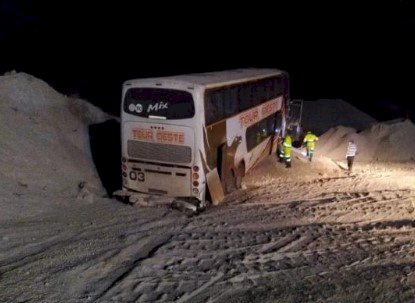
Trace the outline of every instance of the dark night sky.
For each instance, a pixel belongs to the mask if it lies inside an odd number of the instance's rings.
[[[298,2],[285,6],[270,1],[228,5],[212,2],[205,2],[176,5],[157,3],[153,5],[143,5],[141,1],[129,2],[118,1],[114,3],[94,2],[88,6],[77,1],[38,1],[0,0],[0,54],[0,72],[14,69],[27,72],[43,79],[62,92],[67,93],[77,92],[108,111],[118,112],[121,83],[130,78],[147,77],[245,67],[273,67],[287,70],[291,76],[291,97],[309,100],[324,98],[342,98],[378,117],[385,119],[404,115],[408,109],[414,117],[415,48],[412,42],[415,36],[415,6],[409,1],[389,1],[365,7],[358,5],[343,5],[335,0],[335,6],[317,2],[305,6]]]

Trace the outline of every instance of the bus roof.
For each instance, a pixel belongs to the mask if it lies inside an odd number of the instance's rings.
[[[213,87],[220,84],[231,83],[235,83],[257,78],[263,78],[284,73],[283,71],[276,69],[266,69],[248,68],[246,69],[242,69],[228,70],[215,72],[199,73],[164,77],[137,79],[126,81],[125,84],[129,85],[144,83],[142,84],[159,83],[181,83],[187,85],[198,85],[208,87]]]

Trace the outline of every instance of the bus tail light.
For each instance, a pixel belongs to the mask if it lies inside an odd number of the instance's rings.
[[[199,193],[199,192],[198,188],[193,188],[193,193],[194,195],[198,195]]]
[[[127,167],[124,163],[122,166],[122,170],[124,171],[128,168]]]
[[[198,172],[199,171],[199,167],[195,165],[194,167],[193,165],[193,168],[194,172]]]
[[[193,173],[192,178],[195,180],[199,179],[199,174],[197,173]]]
[[[122,173],[123,177],[127,177],[127,173],[125,172]]]
[[[121,160],[124,164],[126,162],[126,158],[124,157],[122,157]]]
[[[197,181],[193,181],[193,185],[194,187],[198,187],[199,186],[199,182]]]

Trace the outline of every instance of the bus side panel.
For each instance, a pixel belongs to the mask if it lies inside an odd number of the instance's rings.
[[[273,137],[274,133],[269,134],[268,137],[248,152],[246,134],[248,127],[260,121],[265,118],[275,114],[279,110],[281,109],[283,97],[282,96],[264,103],[259,106],[252,108],[232,117],[213,124],[206,127],[206,136],[205,140],[206,160],[210,170],[217,168],[224,187],[224,181],[228,175],[240,165],[243,160],[245,163],[245,171],[249,170],[260,159],[265,155],[269,154],[272,146],[271,141]]]
[[[226,143],[226,121],[224,120],[219,122],[212,125],[206,127],[206,136],[207,136],[205,144],[206,155],[207,159],[206,160],[208,165],[210,169],[214,169],[217,165],[218,161],[218,154],[221,153],[217,151],[222,145]]]
[[[192,189],[191,168],[197,155],[194,148],[195,137],[194,130],[190,127],[186,126],[158,123],[158,121],[140,122],[126,121],[122,124],[123,138],[123,146],[124,156],[128,159],[126,163],[126,171],[127,175],[124,179],[124,186],[132,190],[147,193],[153,193],[164,194],[169,196],[182,197],[192,196]]]
[[[270,144],[272,137],[271,137],[269,138],[268,138],[262,142],[243,157],[244,161],[245,161],[246,171],[250,170],[253,166],[269,154],[270,150],[269,148],[271,144]]]
[[[241,137],[241,143],[236,150],[234,160],[233,166],[238,167],[241,161],[245,160],[245,168],[247,172],[258,160],[261,156],[265,149],[269,155],[271,146],[270,141],[273,138],[274,132],[268,134],[268,138],[264,140],[248,152],[247,141],[247,129],[251,126],[268,117],[274,114],[281,109],[283,97],[282,96],[264,103],[257,107],[248,110],[228,119],[226,124],[227,130],[227,144],[231,145],[237,137]]]

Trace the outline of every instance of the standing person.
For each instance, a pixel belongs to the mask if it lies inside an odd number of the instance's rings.
[[[292,144],[292,140],[291,136],[287,134],[283,141],[283,146],[284,158],[287,169],[291,167],[291,160]]]
[[[303,141],[303,145],[306,145],[307,153],[307,158],[308,156],[310,163],[312,160],[315,146],[315,142],[318,141],[318,137],[310,131],[307,131],[307,133]]]
[[[354,142],[354,140],[349,140],[347,150],[346,156],[348,168],[349,171],[353,170],[352,169],[353,164],[354,160],[357,150],[357,146]]]

